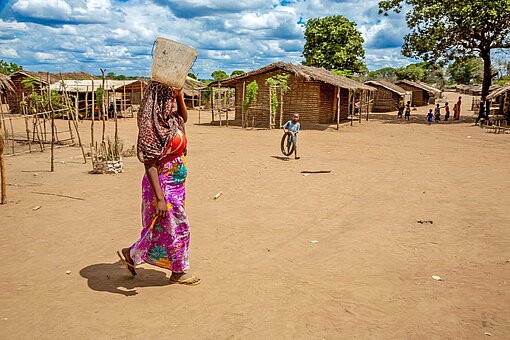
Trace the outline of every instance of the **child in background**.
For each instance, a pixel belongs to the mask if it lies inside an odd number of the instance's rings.
[[[440,105],[438,104],[437,103],[434,111],[434,119],[436,122],[441,121],[440,115],[441,117],[440,110]]]
[[[450,114],[450,110],[448,104],[448,102],[445,102],[445,106],[444,107],[445,111],[445,115],[444,120],[447,121],[449,120]]]
[[[295,159],[299,159],[301,158],[297,156],[297,134],[300,130],[299,115],[298,113],[294,113],[292,119],[285,123],[282,127],[284,130],[292,133],[292,137],[289,136],[290,139],[291,137],[295,147],[294,146]]]
[[[412,102],[408,101],[405,108],[405,120],[410,120],[411,107],[411,103]]]
[[[429,111],[427,115],[427,119],[429,126],[433,121],[433,110],[431,109],[429,109]]]

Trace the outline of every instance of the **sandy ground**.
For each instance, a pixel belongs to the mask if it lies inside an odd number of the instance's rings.
[[[196,125],[197,115],[194,111],[188,126],[189,143],[188,212],[192,228],[191,265],[204,282],[195,287],[169,285],[169,273],[144,264],[134,280],[118,262],[115,251],[136,241],[140,226],[140,181],[144,170],[135,158],[125,159],[125,173],[117,175],[88,175],[91,165],[82,163],[79,148],[60,148],[56,154],[56,172],[49,173],[49,152],[7,158],[9,204],[0,207],[0,255],[2,259],[0,285],[0,334],[7,339],[136,339],[175,338],[188,339],[259,338],[350,339],[480,339],[486,332],[499,339],[510,339],[510,223],[508,215],[510,198],[510,135],[492,135],[466,122],[427,126],[420,117],[405,125],[394,116],[353,125],[343,124],[340,130],[304,131],[300,134],[301,161],[283,160],[279,150],[280,131],[254,130]],[[120,133],[126,145],[135,143],[136,125],[133,119],[120,121]],[[301,175],[302,170],[332,170],[330,174]],[[39,193],[65,194],[84,200],[44,195]],[[82,136],[88,140],[88,123],[82,123]],[[416,220],[431,220],[434,224],[419,224]],[[212,197],[219,192],[224,194],[216,201]],[[431,276],[438,275],[444,280],[436,282]]]

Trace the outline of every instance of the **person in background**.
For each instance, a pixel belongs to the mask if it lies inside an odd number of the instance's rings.
[[[436,104],[436,106],[434,110],[434,119],[436,122],[441,121],[441,116],[440,109],[441,109],[439,104]]]
[[[458,120],[460,119],[461,103],[461,98],[460,95],[457,102],[454,106],[453,111],[454,111],[454,115],[453,120]]]
[[[427,121],[429,125],[433,122],[433,110],[431,109],[429,109],[429,111],[427,115]]]
[[[292,119],[286,122],[282,127],[286,132],[291,132],[292,136],[288,138],[292,138],[292,142],[294,143],[294,147],[295,159],[299,159],[301,158],[297,156],[297,134],[299,133],[300,127],[299,119],[299,115],[298,113],[294,113]]]
[[[450,109],[448,105],[448,102],[445,102],[445,106],[444,107],[445,111],[445,115],[444,120],[447,121],[449,120],[450,114]]]
[[[405,109],[405,120],[410,120],[411,108],[411,103],[409,100],[406,104]]]
[[[403,115],[404,111],[404,107],[403,102],[399,102],[397,105],[398,114],[397,117],[401,119]]]
[[[487,116],[486,113],[484,102],[485,101],[481,101],[480,104],[480,106],[478,116],[475,122],[475,127],[480,121],[480,125],[483,125],[483,122]]]

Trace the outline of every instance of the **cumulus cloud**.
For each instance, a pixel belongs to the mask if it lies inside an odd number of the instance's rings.
[[[63,22],[74,23],[104,23],[109,19],[110,9],[110,0],[17,0],[12,4],[11,8],[20,20],[51,24],[58,24]]]
[[[410,62],[400,55],[400,45],[407,28],[402,17],[382,17],[377,14],[377,0],[364,1],[363,6],[356,0],[254,0],[248,1],[228,0],[15,0],[10,0],[0,15],[0,46],[3,52],[0,57],[21,64],[28,70],[68,71],[79,70],[97,74],[100,68],[105,68],[109,71],[133,75],[148,75],[150,70],[152,42],[159,36],[179,41],[198,50],[199,56],[193,70],[202,77],[208,77],[213,70],[222,69],[229,73],[235,69],[251,70],[276,61],[301,62],[302,58],[304,23],[311,18],[340,14],[355,22],[365,38],[366,62],[371,70],[379,67],[400,65]]]

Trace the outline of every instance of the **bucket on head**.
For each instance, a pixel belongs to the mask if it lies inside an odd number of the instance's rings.
[[[180,43],[166,39],[158,37],[155,42],[155,47],[151,71],[151,80],[163,83],[169,86],[179,89],[183,88],[189,71],[194,61],[198,54],[196,50]]]

